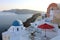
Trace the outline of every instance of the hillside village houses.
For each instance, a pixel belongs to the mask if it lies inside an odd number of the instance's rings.
[[[48,6],[46,15],[45,14],[41,14],[41,16],[38,17],[35,22],[31,23],[31,25],[28,28],[26,28],[23,25],[22,21],[16,20],[12,23],[12,26],[7,31],[2,33],[2,38],[3,40],[49,40],[57,36],[58,35],[58,25],[59,24],[58,21],[55,21],[60,19],[59,15],[60,16],[60,10],[59,10],[59,5],[55,3],[52,3]],[[46,30],[46,37],[45,37],[45,30],[44,29],[38,28],[38,26],[43,25],[44,26],[45,23],[47,25],[50,27],[51,26],[54,27],[53,29],[48,29]],[[51,25],[49,26],[49,25]],[[41,19],[40,19],[41,18]],[[59,21],[60,22],[60,21]],[[58,24],[57,23],[58,23]]]

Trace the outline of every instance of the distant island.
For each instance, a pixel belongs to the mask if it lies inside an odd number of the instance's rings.
[[[28,13],[29,15],[29,13],[32,14],[41,13],[43,11],[38,11],[26,9],[12,9],[8,10],[4,10],[1,12],[11,12],[19,14],[23,13],[22,14]]]

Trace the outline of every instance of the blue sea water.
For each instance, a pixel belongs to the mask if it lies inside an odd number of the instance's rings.
[[[27,20],[28,18],[32,17],[33,14],[17,14],[18,16],[17,15],[18,19],[19,19],[23,21],[23,22]]]

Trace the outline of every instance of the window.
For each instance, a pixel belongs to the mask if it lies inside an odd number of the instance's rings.
[[[42,16],[42,19],[44,19],[44,16]]]
[[[17,31],[19,31],[19,28],[17,28]]]
[[[50,10],[55,10],[53,8]]]
[[[47,16],[47,14],[45,14],[45,19]]]

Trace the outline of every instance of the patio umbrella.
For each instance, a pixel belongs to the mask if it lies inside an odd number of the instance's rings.
[[[45,38],[46,36],[46,29],[53,29],[54,27],[50,25],[45,23],[46,24],[39,25],[38,28],[45,29]]]

